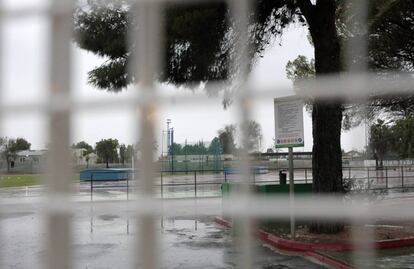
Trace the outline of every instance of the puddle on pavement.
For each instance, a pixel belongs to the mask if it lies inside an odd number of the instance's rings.
[[[33,213],[35,212],[17,212],[11,213],[8,212],[0,214],[0,220],[4,220],[9,219],[22,217],[35,214]]]
[[[98,218],[104,221],[112,221],[120,217],[117,215],[105,214],[103,215],[99,215]]]

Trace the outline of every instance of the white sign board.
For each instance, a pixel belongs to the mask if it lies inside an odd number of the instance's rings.
[[[300,147],[304,146],[303,116],[303,102],[295,97],[286,97],[274,99],[275,121],[275,136],[276,148]]]

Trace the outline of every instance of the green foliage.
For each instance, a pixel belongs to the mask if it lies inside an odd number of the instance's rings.
[[[412,72],[414,69],[414,1],[409,1],[378,0],[371,5],[371,14],[374,18],[370,24],[369,47],[369,61],[370,67],[381,75],[389,73],[396,70],[402,72]],[[374,110],[377,114],[385,112],[392,116],[405,117],[414,112],[414,96],[397,96],[389,95],[384,97],[376,99],[372,105]],[[396,78],[399,78],[396,74],[391,74]]]
[[[246,143],[247,151],[250,152],[254,151],[256,152],[260,152],[261,141],[263,136],[262,134],[262,130],[260,124],[253,120],[249,120],[245,125],[240,125],[240,129],[245,131],[246,133]]]
[[[176,155],[204,155],[208,153],[208,151],[204,143],[200,141],[200,142],[197,143],[193,145],[187,144],[183,147],[179,144],[175,143],[173,143],[172,148],[173,154]]]
[[[232,76],[238,70],[228,70],[229,62],[234,59],[234,46],[239,38],[239,34],[235,27],[235,23],[229,15],[227,3],[220,2],[189,4],[183,5],[171,4],[167,5],[164,12],[164,19],[161,26],[166,34],[163,46],[165,50],[164,57],[164,67],[158,77],[160,81],[176,84],[185,84],[191,86],[214,80],[222,80]],[[117,4],[101,3],[95,0],[90,0],[87,5],[77,8],[74,14],[74,23],[75,41],[79,47],[92,52],[107,59],[104,63],[89,72],[89,83],[101,89],[118,92],[136,80],[127,70],[128,61],[134,54],[135,44],[126,42],[128,30],[139,31],[137,24],[129,13],[132,8],[128,3],[122,1]],[[250,42],[252,50],[250,54],[252,64],[257,56],[261,56],[264,50],[272,41],[275,35],[281,34],[284,27],[294,21],[304,22],[295,1],[289,0],[270,1],[266,0],[259,0],[255,9],[249,15],[251,21]]]
[[[218,133],[218,137],[222,146],[222,150],[223,154],[233,154],[236,147],[235,142],[235,138],[236,126],[232,124],[228,125],[227,124],[224,128],[219,130]]]
[[[169,153],[169,154],[178,155],[182,155],[182,147],[181,145],[174,142],[171,146],[170,144]]]
[[[296,81],[300,79],[307,79],[311,78],[315,76],[315,66],[314,59],[312,59],[308,60],[306,56],[300,55],[297,58],[292,61],[288,61],[285,68],[287,77],[289,79],[295,84]]]
[[[120,164],[121,162],[124,166],[126,159],[126,148],[125,144],[121,144],[119,147],[119,154]]]
[[[86,151],[90,153],[93,152],[93,147],[86,142],[85,141],[81,141],[76,144],[72,145],[72,148],[81,149],[86,149]]]
[[[125,165],[125,163],[130,163],[132,162],[132,158],[134,154],[134,149],[133,145],[129,145],[121,144],[119,147],[119,160],[122,165]]]
[[[189,84],[196,82],[219,79],[223,79],[227,73],[226,57],[227,52],[222,43],[227,28],[226,19],[226,5],[222,3],[214,3],[212,4],[177,6],[170,5],[166,8],[164,28],[167,35],[164,46],[165,50],[165,68],[159,76],[160,80],[172,83],[183,84]],[[74,30],[76,37],[75,42],[82,48],[108,59],[105,63],[89,72],[89,82],[98,88],[113,91],[120,91],[136,80],[127,70],[128,61],[134,53],[135,44],[127,45],[126,38],[128,30],[137,28],[136,22],[131,18],[129,12],[132,7],[124,3],[120,4],[103,5],[96,1],[89,1],[88,8],[78,8],[74,14],[75,24]]]
[[[368,38],[369,46],[368,52],[369,56],[367,60],[371,69],[377,72],[381,76],[392,70],[405,71],[410,71],[414,70],[414,2],[410,1],[376,0],[371,0],[370,4],[368,20],[369,30]],[[385,112],[391,114],[391,116],[404,117],[414,112],[414,96],[375,96],[366,107],[360,105],[348,104],[344,106],[344,112],[342,126],[344,131],[357,126],[366,118],[370,119]],[[337,27],[343,43],[353,38],[357,38],[367,34],[362,26],[353,20],[353,16],[349,16],[350,3],[340,2],[338,9],[338,16]],[[296,59],[287,63],[286,68],[287,77],[294,83],[300,79],[306,79],[311,78],[315,75],[314,60],[308,60],[305,56],[299,55]],[[360,56],[355,52],[354,61],[358,61]],[[312,110],[308,104],[307,110]]]
[[[306,56],[300,55],[292,61],[288,61],[285,69],[286,71],[287,78],[293,82],[295,91],[300,86],[296,83],[301,80],[311,79],[311,78],[315,77],[315,64],[314,59],[308,60]],[[343,107],[342,130],[347,130],[351,129],[360,125],[363,120],[367,118],[371,114],[367,114],[367,110],[365,106],[354,104],[344,104]],[[312,100],[307,100],[305,106],[307,111],[310,112],[312,111]]]
[[[398,119],[392,127],[390,131],[392,136],[391,141],[393,149],[397,152],[400,158],[414,158],[414,113],[405,118]]]
[[[102,140],[96,143],[96,151],[98,159],[98,161],[106,163],[106,167],[109,168],[109,163],[112,162],[116,162],[118,159],[118,154],[117,149],[119,145],[119,143],[117,139],[102,139]]]
[[[370,147],[374,156],[374,158],[380,161],[379,167],[386,154],[396,153],[398,157],[403,159],[408,158],[414,158],[414,114],[413,114],[406,117],[400,118],[394,121],[386,122],[382,120],[379,120],[371,126],[370,133]]]
[[[26,140],[23,138],[16,138],[14,141],[14,146],[13,144],[14,150],[18,151],[25,150],[30,150],[31,146],[31,143],[30,143]]]
[[[214,137],[210,144],[208,148],[208,154],[215,155],[221,155],[222,153],[222,147],[220,141],[221,140],[217,137]]]
[[[379,166],[382,167],[382,162],[384,158],[384,156],[387,150],[389,150],[390,146],[391,136],[391,131],[389,126],[382,120],[378,119],[376,124],[371,125],[370,132],[370,146],[373,150],[375,160],[380,162]],[[378,163],[376,163],[377,168],[378,167]]]
[[[373,18],[370,25],[369,48],[370,63],[373,68],[380,70],[391,70],[412,71],[414,68],[414,1],[403,1],[377,0],[372,2],[370,12]]]
[[[134,147],[133,145],[127,145],[126,149],[125,158],[126,158],[125,161],[129,163],[133,162],[132,161],[132,157],[135,156]]]
[[[72,148],[79,149],[86,149],[82,152],[83,158],[84,156],[87,163],[87,167],[89,167],[90,153],[91,155],[94,151],[93,147],[86,142],[85,141],[81,141],[76,144],[74,144],[73,143]]]
[[[127,65],[128,52],[126,36],[129,18],[124,5],[101,5],[94,1],[87,1],[91,8],[87,11],[80,8],[74,13],[75,23],[74,32],[76,37],[75,40],[79,47],[92,52],[100,56],[109,59],[100,66],[95,68],[88,73],[88,82],[99,88],[117,92],[131,82],[126,69]]]
[[[26,150],[30,150],[31,144],[23,138],[19,138],[15,139],[11,138],[4,137],[0,138],[0,152],[4,159],[6,160],[8,168],[8,172],[10,169],[10,165],[12,161],[16,158],[16,155],[18,151]]]

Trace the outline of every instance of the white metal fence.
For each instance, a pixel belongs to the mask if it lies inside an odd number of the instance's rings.
[[[130,267],[158,268],[159,249],[155,220],[158,215],[170,216],[186,210],[197,210],[194,208],[204,208],[203,200],[193,201],[161,201],[153,197],[155,174],[152,142],[155,135],[154,130],[158,121],[157,110],[164,103],[174,102],[178,104],[196,103],[205,104],[209,102],[204,95],[182,96],[178,93],[173,96],[160,95],[153,78],[159,68],[163,34],[160,28],[161,10],[167,1],[159,0],[136,0],[137,8],[133,10],[141,30],[137,32],[131,32],[129,38],[135,41],[138,49],[137,58],[131,61],[131,70],[135,70],[139,83],[135,87],[135,94],[133,98],[101,101],[73,101],[71,93],[71,71],[72,13],[75,2],[67,0],[54,1],[46,8],[25,8],[10,10],[4,9],[0,11],[0,19],[19,18],[35,15],[47,16],[50,20],[50,63],[45,69],[50,75],[49,84],[49,99],[26,104],[12,104],[0,102],[0,122],[12,112],[24,115],[38,110],[48,117],[50,151],[47,175],[47,198],[42,204],[45,214],[47,236],[45,266],[51,269],[73,267],[72,252],[72,213],[90,204],[86,202],[74,202],[71,196],[70,136],[72,111],[87,110],[92,111],[102,108],[129,106],[135,108],[136,128],[143,145],[142,152],[142,162],[136,164],[140,167],[140,173],[135,175],[139,183],[139,192],[134,200],[120,203],[111,202],[96,204],[97,211],[115,212],[121,208],[127,208],[136,214],[138,231],[135,247],[131,251],[135,260]],[[220,208],[212,209],[212,215],[221,212],[239,220],[242,233],[237,244],[242,252],[238,267],[243,268],[251,268],[253,255],[251,231],[252,227],[251,219],[260,218],[278,218],[287,219],[294,212],[295,216],[303,218],[324,218],[328,220],[344,219],[354,224],[363,224],[371,220],[382,217],[395,220],[413,219],[414,215],[411,202],[398,205],[398,211],[394,205],[372,205],[363,200],[346,203],[333,197],[323,197],[291,200],[280,198],[256,198],[247,188]],[[372,94],[369,89],[380,89],[384,92],[407,94],[414,90],[412,76],[401,76],[398,82],[389,80],[380,81],[364,67],[356,74],[352,73],[345,75],[304,82],[306,90],[298,93],[304,96],[312,95],[327,98],[340,98],[362,103]],[[239,123],[247,122],[251,117],[251,101],[258,99],[272,99],[278,93],[287,93],[290,89],[274,85],[257,84],[249,85],[244,76],[248,70],[247,40],[248,12],[253,4],[246,0],[228,0],[231,13],[236,19],[238,32],[242,33],[234,51],[240,53],[231,64],[234,70],[240,70],[234,78],[235,84],[241,87],[231,95],[238,109]],[[250,182],[249,168],[249,159],[247,153],[240,161],[240,169],[244,182]],[[348,45],[348,56],[357,51],[366,51],[366,42],[362,39]],[[371,234],[360,234],[356,232],[354,236],[356,244],[372,244],[373,238]],[[25,209],[26,204],[11,204],[3,203],[2,212],[17,212]],[[362,253],[366,261],[364,267],[375,268],[374,251]],[[354,1],[361,10],[365,10],[367,1]],[[0,44],[9,37],[1,35]],[[363,24],[366,16],[359,16]],[[225,92],[221,97],[227,98],[229,93]],[[253,87],[261,91],[252,92]],[[189,2],[177,0],[183,4]]]

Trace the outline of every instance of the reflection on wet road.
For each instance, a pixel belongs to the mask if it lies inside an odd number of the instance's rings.
[[[186,217],[184,219],[178,218],[171,219],[164,221],[164,227],[162,239],[162,251],[163,255],[162,262],[162,268],[237,268],[237,261],[240,260],[240,254],[232,243],[232,237],[229,230],[224,230],[215,224],[212,217],[202,217],[197,220]],[[257,241],[255,249],[255,253],[254,268],[276,269],[279,268],[323,268],[306,260],[301,257],[284,255],[276,253],[267,248],[262,246]]]
[[[215,224],[213,216],[188,216],[161,219],[157,221],[160,243],[160,268],[237,268],[237,262],[240,258],[240,254],[232,245],[232,236],[229,230],[223,229]],[[133,258],[137,254],[133,252],[135,248],[137,231],[134,219],[121,212],[117,215],[112,212],[107,214],[95,212],[91,208],[91,212],[87,210],[73,216],[73,239],[72,244],[74,268],[131,268]],[[44,244],[47,234],[45,229],[44,216],[37,210],[15,213],[8,213],[0,216],[0,245],[3,258],[1,262],[1,268],[44,268],[43,262],[47,256]],[[322,268],[300,257],[278,254],[256,243],[255,268]]]

